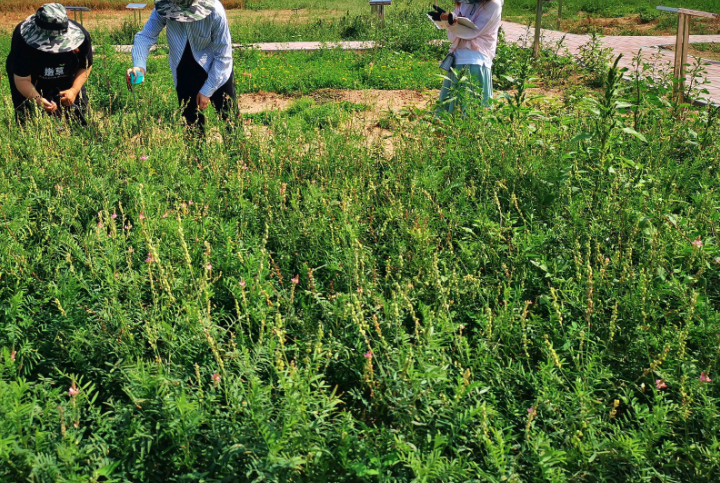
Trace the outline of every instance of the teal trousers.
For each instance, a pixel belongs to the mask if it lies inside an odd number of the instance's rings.
[[[454,71],[448,72],[442,86],[440,94],[440,99],[441,109],[445,110],[450,113],[453,113],[455,109],[455,99],[448,102],[444,102],[450,93],[451,87],[459,82],[458,77],[462,78],[466,74],[468,78],[464,86],[469,88],[472,94],[476,96],[482,95],[482,102],[485,107],[489,106],[488,100],[493,97],[492,75],[491,69],[483,65],[468,64],[454,66]]]

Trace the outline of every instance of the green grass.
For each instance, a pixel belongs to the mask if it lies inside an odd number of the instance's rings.
[[[74,0],[65,6],[82,6],[90,8],[95,11],[100,10],[125,10],[128,3],[144,3],[142,2],[129,2],[125,0]],[[21,12],[31,10],[35,10],[47,2],[43,0],[4,0],[0,5],[0,12]],[[245,4],[245,0],[222,0],[223,5],[227,8],[242,8]],[[152,8],[153,3],[149,3],[149,8]]]
[[[609,35],[665,35],[674,34],[677,29],[677,14],[659,11],[655,8],[660,5],[669,7],[694,9],[714,13],[720,12],[720,0],[665,0],[661,1],[641,0],[562,0],[562,30],[577,33],[599,32]],[[536,0],[515,0],[505,2],[503,12],[505,16],[524,23],[534,23],[536,7]],[[543,3],[544,14],[543,27],[558,29],[557,18],[558,0]],[[691,24],[692,34],[719,34],[718,27],[711,20],[694,18]],[[592,19],[617,19],[623,17],[634,17],[636,22],[612,24],[594,23]]]
[[[285,111],[265,111],[258,113],[245,115],[244,117],[262,125],[271,126],[276,122],[285,122],[289,119],[293,122],[298,123],[303,128],[317,128],[338,127],[345,118],[344,114],[366,111],[371,107],[364,105],[352,103],[347,101],[333,102],[329,99],[318,102],[311,98],[302,98],[297,100]]]
[[[137,106],[123,85],[127,59],[101,44],[89,88],[97,117],[84,129],[41,118],[19,128],[12,114],[6,81],[0,84],[0,449],[0,482],[226,482],[230,481],[377,482],[715,481],[720,470],[718,365],[720,291],[718,110],[689,110],[666,101],[666,91],[647,84],[620,86],[608,80],[599,96],[576,90],[553,102],[499,101],[491,111],[470,106],[467,115],[441,119],[420,111],[392,120],[392,139],[372,141],[352,120],[364,106],[300,100],[286,112],[244,116],[227,129],[211,117],[207,141],[189,139],[180,123],[166,57],[153,58]],[[398,56],[404,65],[431,61],[429,51],[391,53],[239,54],[236,73],[250,67],[259,88],[282,90],[283,83],[254,72],[277,72],[302,93],[318,85],[341,86],[342,73],[364,83],[362,62],[374,58],[388,76],[398,63],[378,63]],[[523,87],[531,77],[580,75],[570,61],[545,54],[538,64],[529,63],[527,52],[502,44],[495,67],[499,83]],[[291,65],[308,77],[283,72]]]
[[[248,52],[239,54],[237,62],[238,78],[238,87],[240,92],[270,91],[286,94],[296,92],[307,93],[324,88],[357,89],[421,89],[438,87],[438,71],[436,59],[427,59],[406,53],[383,50],[372,52],[359,53],[337,50],[322,50],[314,52],[299,52],[280,55],[269,55],[258,52]]]
[[[715,13],[720,11],[720,0],[590,0],[563,0],[563,13],[571,16],[582,12],[607,18],[631,15],[654,11],[659,5],[670,7],[679,8],[679,7],[704,11]],[[537,4],[535,0],[507,0],[504,5],[504,13],[508,15],[534,15]],[[543,4],[546,10],[556,9],[558,4],[557,0]]]

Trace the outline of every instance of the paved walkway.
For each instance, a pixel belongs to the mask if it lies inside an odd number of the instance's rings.
[[[656,66],[672,71],[674,59],[674,52],[661,49],[659,59],[655,59],[658,53],[657,45],[675,45],[675,36],[608,36],[602,38],[603,45],[613,49],[614,56],[624,54],[620,62],[621,67],[630,67],[633,59],[638,51],[642,51],[643,59],[649,63],[660,63]],[[575,54],[579,53],[579,47],[589,41],[590,35],[571,34],[562,32],[542,29],[541,34],[545,42],[554,43],[565,37],[563,45],[567,47],[571,53]],[[526,26],[509,22],[503,22],[502,27],[505,33],[505,41],[520,43],[527,41],[528,46],[532,44],[535,29],[528,30]],[[709,101],[716,104],[720,104],[720,63],[712,63],[706,67],[709,85],[705,86],[709,92]],[[720,35],[690,35],[690,43],[707,42],[720,42]],[[692,63],[693,59],[689,57],[688,62]]]
[[[624,54],[623,58],[619,64],[624,67],[630,67],[633,58],[641,49],[644,60],[649,63],[655,62],[658,51],[657,46],[670,44],[675,45],[675,36],[609,36],[602,38],[604,45],[613,49],[613,55]],[[340,48],[346,50],[365,50],[375,48],[375,43],[371,41],[343,41],[341,42],[299,42],[277,43],[233,44],[233,48],[253,48],[269,52],[292,51],[308,51],[326,48]],[[572,34],[542,29],[542,35],[545,42],[555,43],[565,36],[564,45],[574,54],[578,54],[580,46],[587,43],[591,39],[589,35]],[[533,29],[529,31],[525,25],[509,22],[503,22],[502,27],[505,33],[505,39],[509,42],[521,43],[527,41],[528,46],[532,44]],[[705,86],[709,90],[708,100],[716,104],[720,104],[720,63],[714,63],[706,67],[709,85]],[[661,49],[659,59],[660,66],[671,71],[675,53]],[[690,42],[720,42],[720,35],[690,35]],[[130,52],[132,46],[116,46],[117,51]]]

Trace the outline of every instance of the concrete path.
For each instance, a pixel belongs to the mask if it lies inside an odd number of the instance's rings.
[[[633,57],[641,50],[643,58],[648,63],[658,62],[657,68],[671,70],[675,53],[661,49],[657,60],[658,45],[675,44],[675,36],[609,36],[601,38],[604,45],[613,49],[614,56],[625,54],[619,65],[630,68]],[[233,44],[234,48],[248,49],[252,48],[268,52],[295,51],[309,51],[327,48],[340,48],[344,50],[365,50],[374,48],[376,44],[371,41],[343,41],[341,42],[299,42],[277,43]],[[572,54],[579,54],[579,47],[591,40],[589,35],[572,34],[542,29],[543,42],[555,43],[565,36],[564,44]],[[533,29],[529,31],[525,25],[509,22],[503,22],[502,27],[505,33],[505,38],[508,42],[532,44]],[[720,105],[720,62],[706,66],[709,85],[705,86],[709,90],[708,101]],[[720,35],[690,35],[690,41],[695,43],[700,42],[720,42]],[[116,46],[116,50],[123,52],[130,52],[132,46]]]
[[[672,72],[672,67],[674,60],[674,52],[661,49],[658,59],[654,59],[658,54],[658,45],[675,45],[675,36],[608,36],[602,38],[602,44],[613,49],[614,56],[624,54],[619,65],[630,68],[633,58],[641,50],[644,61],[650,63],[655,63],[657,67]],[[587,43],[590,39],[589,35],[572,34],[542,29],[541,34],[545,43],[554,43],[565,37],[563,45],[567,47],[572,54],[578,54],[580,46]],[[502,27],[505,33],[505,41],[519,43],[527,42],[527,45],[532,45],[534,29],[528,30],[526,26],[509,22],[503,22]],[[720,62],[713,62],[706,67],[709,85],[705,86],[709,92],[707,101],[720,105]],[[690,43],[709,42],[720,42],[720,35],[690,35]],[[695,59],[689,58],[688,62],[693,63]]]

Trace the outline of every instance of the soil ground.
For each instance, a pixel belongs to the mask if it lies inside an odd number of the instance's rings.
[[[431,107],[439,95],[437,90],[420,91],[410,90],[348,90],[322,89],[314,92],[308,96],[322,102],[332,101],[336,102],[343,101],[367,105],[370,109],[352,114],[347,122],[346,127],[356,133],[362,133],[367,146],[379,146],[385,156],[392,156],[396,145],[404,135],[401,130],[396,130],[394,123],[401,122],[398,115],[403,111],[413,108],[425,109]],[[260,92],[238,95],[239,110],[243,114],[250,114],[270,110],[286,110],[298,97],[273,93]],[[266,136],[268,131],[266,126],[248,124],[249,130]]]
[[[359,113],[367,116],[378,118],[384,111],[393,111],[397,112],[406,108],[413,107],[424,109],[436,99],[439,91],[391,90],[346,90],[325,89],[313,92],[309,97],[324,101],[346,101],[358,104],[365,104],[371,108],[367,111]],[[273,93],[261,92],[238,95],[238,102],[241,113],[255,113],[274,109],[281,110],[287,109],[298,97]]]
[[[397,127],[397,123],[403,122],[401,113],[416,109],[431,109],[439,95],[439,90],[349,90],[321,89],[308,96],[319,101],[345,101],[369,106],[368,110],[351,114],[348,126],[351,130],[363,133],[367,146],[380,145],[386,156],[392,156],[396,145],[407,133]],[[251,114],[269,110],[286,110],[298,97],[274,93],[261,92],[238,95],[239,110],[243,114]],[[542,96],[542,99],[531,100],[529,104],[540,109],[545,105],[559,104],[566,93],[564,89],[532,88],[528,90],[528,97]],[[258,125],[250,126],[251,131],[266,133],[268,128]],[[498,100],[503,92],[495,91],[495,96]]]

